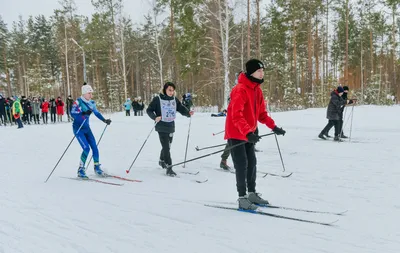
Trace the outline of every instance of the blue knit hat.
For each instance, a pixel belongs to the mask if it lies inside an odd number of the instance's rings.
[[[343,87],[342,86],[338,86],[337,89],[338,94],[339,93],[343,93],[344,91]]]

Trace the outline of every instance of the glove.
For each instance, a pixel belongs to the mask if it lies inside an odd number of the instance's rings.
[[[348,104],[353,104],[355,102],[352,100],[348,100]]]
[[[92,110],[88,109],[90,110],[84,111],[83,110],[82,115],[86,115],[90,116],[90,115],[92,112]]]
[[[275,126],[273,130],[272,130],[275,134],[279,135],[283,135],[284,136],[286,132],[286,131],[281,128],[280,128],[276,126]]]
[[[105,123],[108,125],[110,125],[112,121],[110,120],[112,119],[105,119],[104,122]]]
[[[251,132],[246,135],[247,138],[249,143],[254,143],[254,144],[258,142],[258,141],[262,138],[257,135],[257,134]]]

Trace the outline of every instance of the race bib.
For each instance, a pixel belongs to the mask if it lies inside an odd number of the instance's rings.
[[[171,122],[175,120],[176,116],[176,103],[175,98],[172,100],[164,100],[159,97],[160,101],[162,118],[161,121],[166,122]]]

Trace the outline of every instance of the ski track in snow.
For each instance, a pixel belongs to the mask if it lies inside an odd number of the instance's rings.
[[[345,253],[400,252],[399,211],[398,199],[400,175],[399,164],[400,107],[360,106],[354,109],[352,142],[337,143],[319,140],[317,136],[326,123],[326,109],[312,109],[271,114],[277,124],[287,130],[287,135],[278,137],[287,172],[295,173],[289,178],[258,177],[257,190],[274,205],[325,211],[349,211],[343,216],[308,213],[277,209],[262,209],[271,213],[320,221],[340,220],[333,226],[329,227],[206,207],[207,203],[235,202],[237,198],[234,174],[218,171],[221,153],[174,168],[175,171],[201,171],[197,176],[180,174],[182,178],[171,178],[164,175],[165,171],[158,168],[160,146],[157,133],[153,132],[129,174],[125,173],[143,143],[153,124],[149,117],[125,117],[123,112],[110,115],[113,121],[106,131],[99,147],[101,164],[109,173],[144,181],[140,184],[113,179],[101,179],[106,181],[124,183],[122,187],[63,179],[62,177],[75,177],[81,151],[76,139],[48,182],[44,182],[73,136],[71,124],[61,124],[42,126],[31,125],[19,130],[14,127],[0,127],[1,142],[0,149],[1,166],[0,187],[0,253],[32,253],[75,252],[84,253],[113,252],[117,253],[132,252],[248,252],[259,253],[270,252]],[[198,113],[193,118],[187,159],[213,152],[222,148],[195,151],[196,146],[205,147],[224,143],[223,135],[211,135],[224,129],[225,118],[211,118],[209,114]],[[256,147],[264,152],[256,152],[259,171],[280,174],[282,168],[274,136],[263,137]],[[174,163],[183,162],[189,119],[178,115],[171,153]],[[91,125],[97,141],[105,125],[96,118],[91,116]],[[208,178],[208,183],[198,184],[190,180]],[[259,125],[260,134],[270,133],[266,126]],[[350,121],[343,132],[349,137]],[[93,174],[93,161],[88,170],[88,175]]]

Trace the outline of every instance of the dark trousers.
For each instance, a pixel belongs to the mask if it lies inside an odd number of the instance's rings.
[[[160,153],[160,160],[162,160],[168,165],[172,165],[172,161],[170,153],[170,148],[173,138],[173,133],[170,133],[158,132],[160,141],[162,148],[162,149]]]
[[[334,125],[335,129],[335,134],[333,135],[338,136],[339,136],[341,127],[342,123],[341,125],[341,120],[329,120],[328,123],[322,131],[321,133],[328,133],[328,132]]]
[[[18,124],[18,128],[23,128],[23,124],[22,123],[21,118],[20,116],[17,120],[16,118],[16,123]]]
[[[229,138],[228,142],[230,146],[232,146],[241,143],[246,143],[233,148],[231,151],[232,158],[235,170],[236,170],[236,184],[239,197],[246,195],[246,185],[248,192],[255,192],[256,182],[256,174],[257,170],[256,167],[257,161],[255,153],[255,145],[242,140],[230,139]]]
[[[221,156],[222,161],[223,160],[227,160],[228,159],[231,152],[231,150],[227,148],[229,148],[229,143],[227,143],[225,147],[225,149]]]
[[[46,124],[48,123],[48,112],[42,112],[42,115],[43,123]]]
[[[35,124],[40,124],[39,115],[40,114],[33,114],[33,116]]]
[[[126,116],[130,116],[130,110],[126,110]]]
[[[56,112],[54,111],[55,112],[51,111],[51,122],[55,123],[56,121]]]
[[[0,116],[1,124],[2,122],[5,126],[7,121],[6,115],[6,112],[4,111],[0,111]]]

